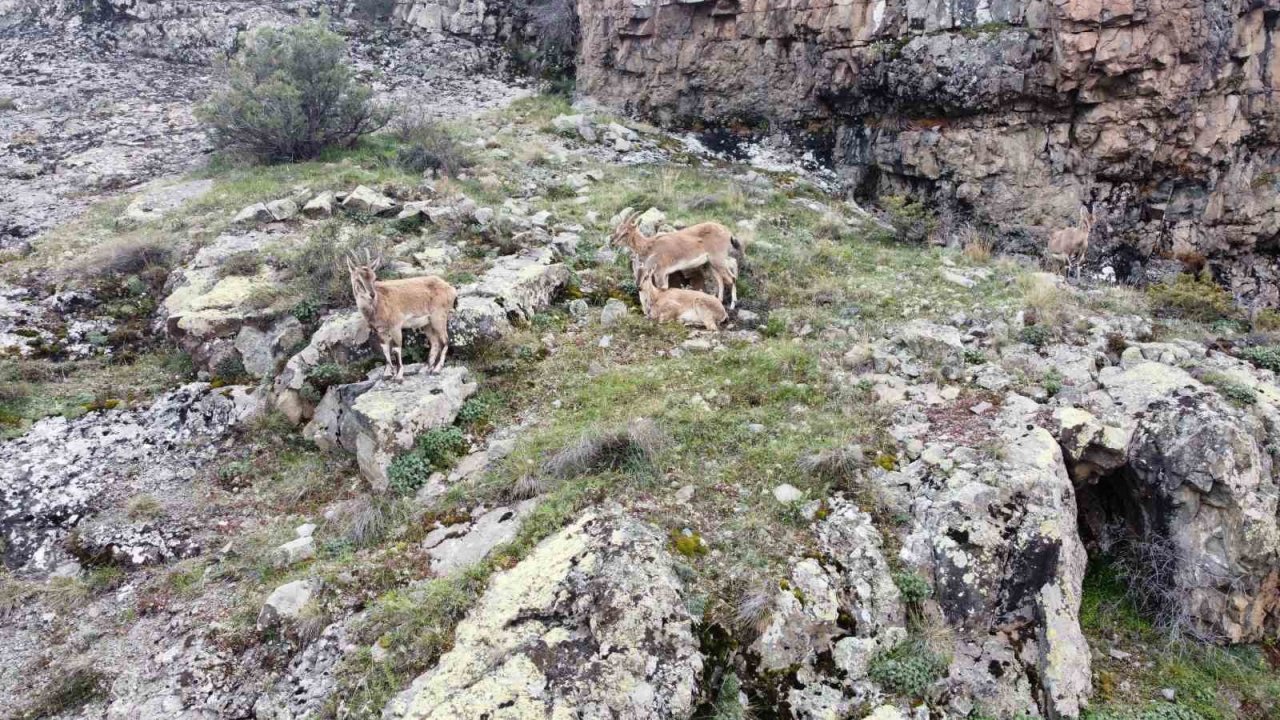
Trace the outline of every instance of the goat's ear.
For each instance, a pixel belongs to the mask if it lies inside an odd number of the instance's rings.
[[[374,258],[370,262],[369,267],[371,271],[375,271],[382,266],[383,258],[380,254]]]

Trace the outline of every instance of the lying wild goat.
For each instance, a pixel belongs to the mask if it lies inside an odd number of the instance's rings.
[[[1071,275],[1071,267],[1074,262],[1077,280],[1089,245],[1089,238],[1095,222],[1095,216],[1082,206],[1080,210],[1080,224],[1076,227],[1055,230],[1050,235],[1047,248],[1048,258],[1053,262],[1065,265],[1067,275]]]
[[[678,231],[646,237],[639,231],[633,214],[624,219],[613,233],[612,242],[624,245],[634,252],[638,261],[636,275],[637,284],[644,272],[651,271],[656,288],[668,289],[670,275],[709,266],[716,284],[715,297],[722,300],[726,283],[731,291],[730,309],[736,307],[736,291],[737,261],[730,256],[731,251],[743,254],[743,245],[725,226],[713,222],[701,223]]]
[[[646,316],[660,322],[679,322],[686,325],[701,326],[708,330],[717,330],[719,326],[728,316],[721,300],[706,293],[680,288],[660,289],[655,286],[653,270],[645,269],[640,280],[640,299],[642,308]]]
[[[381,263],[381,257],[372,260],[367,254],[363,266],[354,255],[347,258],[347,266],[357,307],[376,334],[387,362],[386,377],[403,378],[403,329],[423,329],[429,341],[428,368],[433,374],[443,367],[448,349],[448,313],[456,305],[457,291],[448,283],[436,275],[384,281],[376,280],[376,271]]]

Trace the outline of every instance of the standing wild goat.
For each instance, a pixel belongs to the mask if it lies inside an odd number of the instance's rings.
[[[347,258],[347,266],[357,307],[376,334],[387,362],[386,377],[403,378],[403,329],[423,329],[429,341],[428,370],[434,374],[443,367],[448,348],[448,313],[456,306],[457,292],[449,283],[436,276],[429,276],[383,281],[376,280],[376,271],[381,264],[381,257],[372,260],[367,254],[363,265],[353,256]]]
[[[1077,280],[1089,245],[1089,238],[1095,222],[1095,216],[1082,206],[1080,210],[1080,222],[1078,226],[1053,231],[1050,235],[1047,248],[1048,258],[1055,263],[1061,263],[1065,265],[1067,275],[1071,275],[1071,267],[1074,262]]]
[[[717,330],[720,324],[726,320],[727,313],[720,299],[706,293],[680,288],[660,289],[655,286],[653,271],[647,268],[642,271],[640,283],[640,299],[642,308],[646,316],[660,322],[677,322],[693,326],[701,326],[708,330]]]
[[[612,241],[626,246],[635,253],[638,263],[636,278],[638,284],[644,272],[651,272],[656,287],[665,290],[669,288],[669,277],[673,274],[709,266],[716,284],[715,297],[722,301],[726,283],[731,291],[730,309],[736,307],[736,289],[737,263],[730,255],[731,250],[743,254],[743,245],[725,226],[713,222],[701,223],[678,231],[646,237],[639,231],[633,214],[624,219],[612,235]]]

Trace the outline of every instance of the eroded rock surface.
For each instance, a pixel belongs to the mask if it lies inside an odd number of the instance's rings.
[[[1038,254],[1049,229],[1072,225],[1082,204],[1091,205],[1103,219],[1089,257],[1112,264],[1120,278],[1160,277],[1168,269],[1157,253],[1198,252],[1208,256],[1238,291],[1276,305],[1280,267],[1265,250],[1279,229],[1277,207],[1276,63],[1274,9],[1244,0],[1210,3],[1191,0],[1124,2],[1017,0],[1003,3],[896,0],[814,3],[803,0],[609,0],[579,4],[583,37],[578,66],[579,88],[596,99],[673,122],[765,120],[783,126],[828,121],[829,135],[805,143],[825,146],[851,186],[871,196],[916,191],[1000,225],[1009,244]]]
[[[127,499],[142,492],[161,498],[185,485],[203,465],[219,454],[222,441],[232,426],[256,410],[257,403],[238,388],[211,389],[206,383],[195,383],[169,393],[144,410],[99,411],[71,421],[59,416],[39,421],[21,438],[0,444],[0,530],[4,537],[4,565],[25,572],[46,572],[69,557],[62,541],[69,532],[91,517],[79,549],[91,559],[140,564],[189,555],[197,549],[180,526],[160,528],[130,519],[122,512],[96,517],[106,508],[123,506]]]
[[[680,598],[681,584],[674,571],[663,534],[653,528],[617,512],[590,512],[572,525],[543,541],[516,568],[496,574],[476,607],[456,629],[453,649],[388,706],[385,717],[407,720],[466,717],[604,717],[691,718],[703,665],[690,617]]]

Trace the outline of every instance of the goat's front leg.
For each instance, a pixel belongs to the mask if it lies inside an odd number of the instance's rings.
[[[403,380],[404,373],[403,352],[403,333],[401,327],[393,327],[390,332],[390,343],[396,355],[398,361],[395,376],[396,381]]]
[[[390,339],[384,339],[380,337],[380,344],[386,363],[384,371],[384,378],[391,378],[394,373],[394,364],[391,351],[391,344]]]

